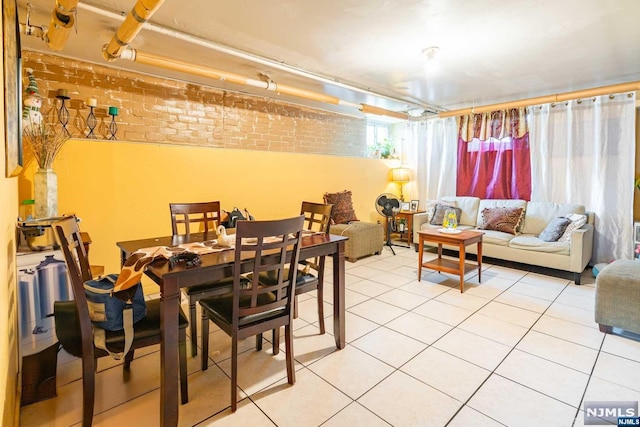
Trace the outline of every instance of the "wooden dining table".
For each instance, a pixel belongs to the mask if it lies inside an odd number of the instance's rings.
[[[178,324],[180,300],[180,288],[206,283],[233,276],[235,250],[222,251],[201,255],[201,264],[196,266],[187,266],[183,263],[177,263],[172,267],[167,259],[157,259],[147,265],[145,273],[160,287],[161,311],[161,371],[160,420],[161,426],[178,426],[178,380],[179,374],[178,351]],[[302,237],[299,259],[305,259],[328,255],[332,258],[333,274],[333,329],[337,349],[342,349],[345,345],[345,263],[344,250],[347,237],[320,233]],[[160,237],[118,242],[117,245],[121,252],[122,266],[129,255],[139,249],[157,246],[173,246],[186,243],[203,242],[217,237],[197,232],[196,234]],[[252,267],[252,257],[247,257],[241,264],[242,272],[250,272]],[[230,291],[228,287],[221,287],[221,293]]]

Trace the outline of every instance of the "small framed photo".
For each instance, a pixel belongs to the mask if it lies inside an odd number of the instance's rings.
[[[401,202],[400,205],[401,211],[409,211],[410,207],[410,203],[408,202]]]
[[[410,211],[414,212],[418,211],[419,201],[420,200],[411,200],[410,205]]]

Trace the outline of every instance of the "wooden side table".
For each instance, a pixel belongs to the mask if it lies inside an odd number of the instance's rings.
[[[403,242],[407,242],[409,248],[412,246],[413,240],[413,215],[423,213],[427,211],[401,211],[395,216],[396,224],[399,219],[404,219],[406,222],[406,226],[403,232],[393,231],[390,233],[393,235],[397,235],[399,240]]]
[[[419,231],[419,250],[418,273],[418,281],[421,281],[421,273],[423,267],[432,269],[441,272],[453,274],[458,274],[460,278],[460,292],[464,292],[464,279],[465,273],[478,269],[478,281],[481,282],[482,259],[482,238],[485,233],[471,230],[464,230],[457,234],[442,233],[435,229],[431,230],[423,230]],[[424,241],[426,241],[438,244],[438,257],[434,260],[423,263]],[[442,258],[442,244],[455,245],[459,246],[459,261],[453,261],[448,259]],[[465,263],[465,248],[472,244],[477,244],[477,265]]]

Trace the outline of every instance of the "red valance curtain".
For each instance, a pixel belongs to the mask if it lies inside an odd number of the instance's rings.
[[[531,177],[529,135],[526,108],[518,108],[464,116],[460,116],[458,139],[458,157],[456,195],[461,196],[473,196],[486,199],[517,199],[530,200],[531,192]]]

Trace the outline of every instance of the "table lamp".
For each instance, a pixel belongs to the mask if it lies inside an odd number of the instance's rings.
[[[400,191],[400,200],[404,202],[403,189],[403,184],[410,181],[410,169],[403,167],[399,167],[391,170],[391,181],[398,183]]]

